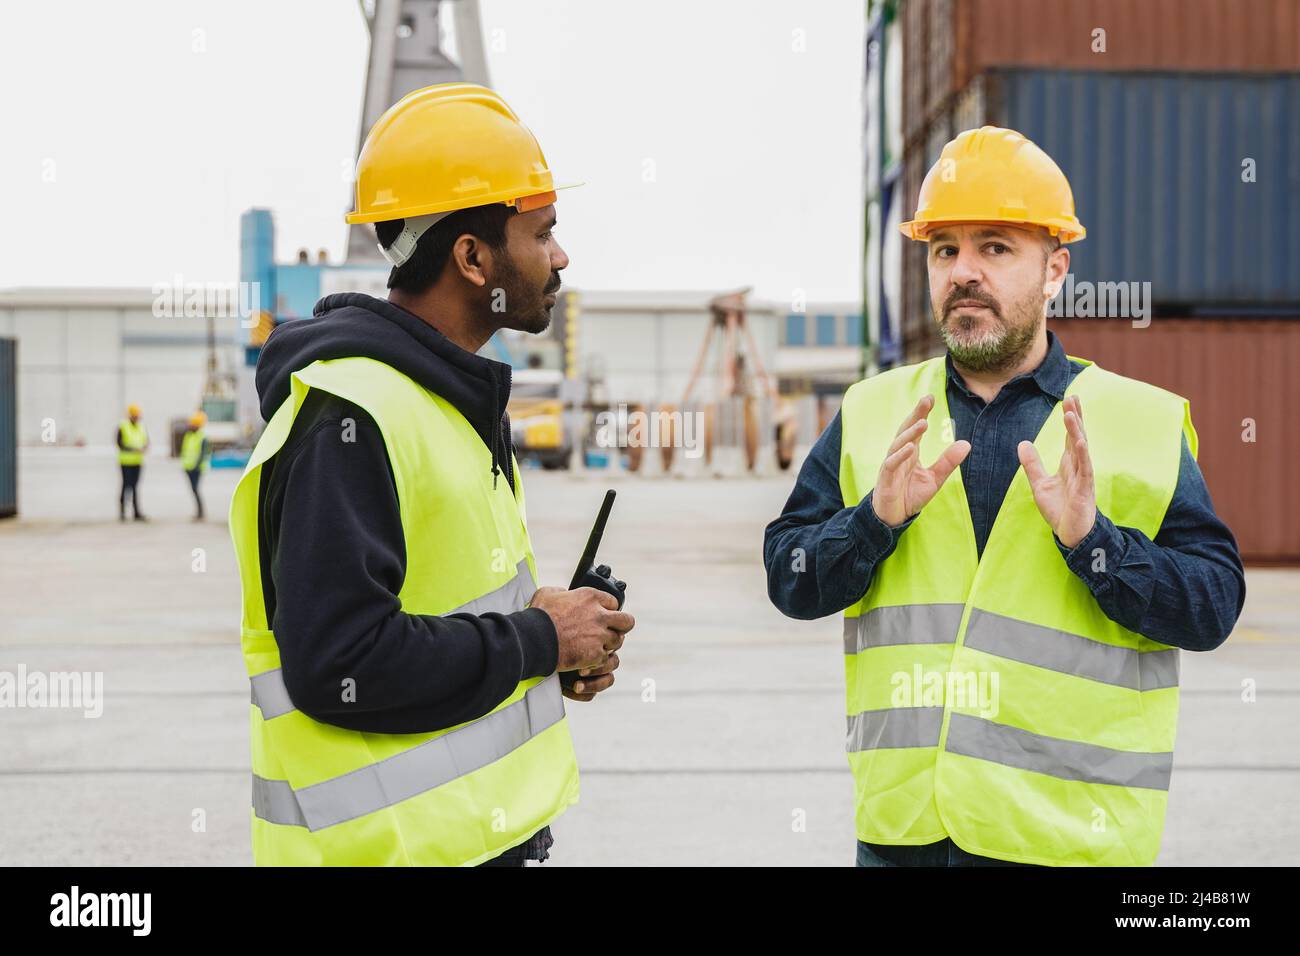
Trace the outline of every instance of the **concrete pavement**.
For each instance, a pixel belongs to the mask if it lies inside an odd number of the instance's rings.
[[[787,621],[767,602],[761,556],[762,529],[783,503],[794,476],[730,481],[614,478],[531,471],[525,473],[528,513],[543,583],[565,585],[607,485],[620,491],[601,555],[629,585],[628,609],[637,616],[615,687],[590,704],[566,702],[582,769],[582,801],[556,823],[551,865],[618,864],[851,865],[853,856],[851,782],[843,752],[843,680],[839,620]],[[10,864],[131,865],[248,865],[247,682],[238,648],[238,583],[224,517],[237,472],[214,470],[207,479],[208,522],[191,523],[188,486],[174,459],[148,460],[141,495],[152,522],[117,524],[116,464],[109,450],[22,448],[19,520],[0,523],[0,670],[103,672],[103,716],[58,709],[0,709],[0,862]],[[1291,864],[1300,848],[1300,571],[1251,571],[1246,611],[1232,639],[1216,653],[1182,655],[1182,705],[1162,864]],[[1243,682],[1254,682],[1255,701],[1243,701]]]

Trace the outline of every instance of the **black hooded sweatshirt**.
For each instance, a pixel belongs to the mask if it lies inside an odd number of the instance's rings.
[[[312,388],[282,449],[262,467],[259,503],[261,569],[268,619],[276,636],[286,688],[295,707],[318,721],[358,731],[385,733],[428,732],[482,717],[513,692],[519,681],[555,672],[559,648],[553,621],[536,607],[513,613],[422,615],[403,613],[398,598],[406,570],[404,538],[394,478],[379,427],[364,409],[339,397]],[[328,295],[315,306],[313,319],[282,324],[267,340],[255,372],[262,416],[268,421],[289,394],[291,374],[320,359],[363,356],[387,363],[456,406],[493,453],[492,478],[514,484],[509,423],[504,411],[511,387],[510,366],[467,352],[407,310],[363,293]],[[344,701],[344,679],[354,680],[355,701]]]

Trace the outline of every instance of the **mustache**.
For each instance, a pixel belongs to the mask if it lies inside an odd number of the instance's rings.
[[[545,295],[557,292],[561,287],[561,281],[558,273],[554,276],[553,285],[548,284],[548,286],[543,290]]]
[[[977,289],[955,289],[947,296],[944,306],[944,313],[945,317],[950,313],[958,301],[969,300],[989,308],[999,319],[1002,314],[998,302],[989,294]]]

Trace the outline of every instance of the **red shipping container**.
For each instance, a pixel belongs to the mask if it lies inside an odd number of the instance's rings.
[[[1300,400],[1300,319],[1229,318],[1225,319],[1154,319],[1146,329],[1120,319],[1050,319],[1049,324],[1069,353],[1092,360],[1106,369],[1168,389],[1188,398],[1200,445],[1199,464],[1206,478],[1217,513],[1234,532],[1244,558],[1258,562],[1300,562],[1300,497],[1290,485],[1300,470],[1300,430],[1296,423]]]
[[[904,0],[902,11],[904,43],[904,135],[908,144],[941,112],[949,108],[951,97],[982,72],[995,67],[1023,67],[1065,70],[1217,72],[1283,72],[1300,70],[1300,3],[1295,0]]]
[[[1300,5],[1293,0],[1096,0],[1050,3],[1039,0],[954,0],[957,7],[947,28],[956,36],[950,90],[962,87],[972,76],[993,65],[1112,71],[1154,70],[1171,71],[1287,71],[1300,69]],[[1104,53],[1093,49],[1103,37],[1096,30],[1104,30]],[[932,21],[929,33],[943,27]]]

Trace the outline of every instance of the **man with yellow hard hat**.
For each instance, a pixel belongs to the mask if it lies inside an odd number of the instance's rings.
[[[547,856],[550,823],[578,798],[578,775],[557,671],[580,672],[567,697],[587,701],[612,684],[620,646],[634,622],[613,597],[591,588],[539,588],[507,415],[512,368],[476,354],[503,327],[537,334],[547,328],[567,257],[554,237],[556,185],[536,138],[495,92],[459,82],[415,90],[389,109],[370,131],[358,161],[353,224],[374,223],[383,255],[392,264],[387,301],[352,292],[322,298],[311,319],[284,324],[269,336],[257,365],[256,382],[266,426],[233,497],[230,521],[243,586],[242,647],[252,686],[252,848],[258,865],[521,865]]]
[[[201,475],[209,469],[211,450],[205,429],[207,417],[203,411],[196,411],[190,418],[187,429],[183,434],[180,447],[180,463],[190,483],[196,506],[195,521],[202,521],[204,517],[204,509],[199,487]]]
[[[134,520],[147,521],[146,516],[140,511],[138,487],[144,456],[149,446],[147,429],[141,419],[141,407],[133,403],[127,407],[127,417],[119,422],[115,437],[121,474],[121,487],[119,497],[119,521],[124,522],[126,518],[126,502],[129,492]]]
[[[1069,183],[1048,155],[1016,131],[988,127],[964,132],[947,144],[921,186],[916,215],[901,227],[909,238],[926,243],[931,303],[948,354],[856,382],[804,466],[782,513],[765,531],[769,598],[787,616],[808,620],[843,611],[847,696],[847,748],[854,779],[858,865],[1150,865],[1159,851],[1170,784],[1177,717],[1180,650],[1210,651],[1227,639],[1244,601],[1244,575],[1232,533],[1216,516],[1196,461],[1197,441],[1186,399],[1068,355],[1045,325],[1046,306],[1061,288],[1070,264],[1068,244],[1084,238]]]

